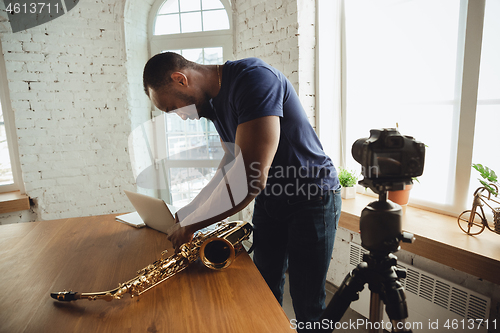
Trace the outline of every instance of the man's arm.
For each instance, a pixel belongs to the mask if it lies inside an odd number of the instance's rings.
[[[280,119],[276,116],[268,116],[259,118],[241,124],[237,127],[235,144],[241,149],[246,176],[247,195],[241,200],[235,202],[235,206],[223,210],[215,216],[205,219],[203,217],[193,223],[180,228],[169,237],[175,248],[191,240],[194,232],[216,222],[235,214],[240,211],[250,203],[265,187],[267,181],[268,171],[273,160],[278,146],[280,133]],[[217,201],[213,196],[220,193],[221,187],[226,188],[226,184],[224,179],[218,184],[218,190],[213,191],[207,202]]]
[[[225,145],[221,139],[222,146],[225,153],[217,169],[217,171],[213,178],[210,181],[199,193],[191,202],[177,211],[176,216],[177,221],[185,219],[189,215],[205,202],[206,202],[215,189],[223,179],[223,173],[221,169],[232,161],[234,158]]]

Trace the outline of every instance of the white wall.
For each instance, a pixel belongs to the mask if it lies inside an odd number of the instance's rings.
[[[1,39],[6,65],[10,93],[19,143],[20,162],[27,193],[35,203],[33,210],[39,220],[123,212],[131,209],[123,193],[124,189],[134,190],[134,183],[127,148],[127,137],[131,130],[131,100],[128,86],[124,34],[124,2],[119,0],[98,0],[94,1],[80,1],[74,9],[57,19],[22,32],[12,33],[4,22]],[[0,216],[1,223],[17,222],[28,219],[33,220],[35,215],[24,212]]]
[[[234,53],[236,58],[259,57],[285,74],[291,82],[296,90],[312,125],[315,126],[315,98],[314,94],[315,70],[315,0],[235,0],[233,4],[234,36]]]

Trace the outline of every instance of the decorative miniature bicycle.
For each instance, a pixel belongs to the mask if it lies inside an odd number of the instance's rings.
[[[492,198],[492,193],[485,187],[479,187],[474,193],[473,208],[470,210],[463,211],[458,218],[458,224],[461,230],[470,235],[478,235],[486,228],[500,235],[500,207],[493,207],[489,204],[495,203],[500,205],[500,201],[496,200]],[[490,208],[493,214],[493,222],[491,225],[488,221],[483,208],[485,205]],[[495,188],[498,194],[498,189],[497,185],[491,183],[490,186]],[[498,195],[493,195],[496,199]],[[486,191],[487,195],[482,193]]]

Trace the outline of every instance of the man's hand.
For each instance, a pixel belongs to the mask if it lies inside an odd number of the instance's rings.
[[[189,231],[188,231],[186,227],[181,227],[179,223],[179,215],[178,217],[176,212],[175,215],[175,224],[172,228],[172,233],[169,233],[167,239],[172,242],[172,244],[176,252],[178,251],[180,246],[184,244],[193,240],[193,233]]]
[[[177,253],[179,249],[182,244],[192,241],[193,237],[193,232],[190,232],[187,227],[180,227],[175,231],[171,234],[168,235],[168,240],[171,241],[173,246],[175,250]]]

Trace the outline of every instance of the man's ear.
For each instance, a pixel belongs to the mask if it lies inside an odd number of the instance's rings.
[[[176,83],[181,85],[186,86],[188,85],[188,80],[186,75],[180,72],[174,72],[170,75],[175,84]]]

